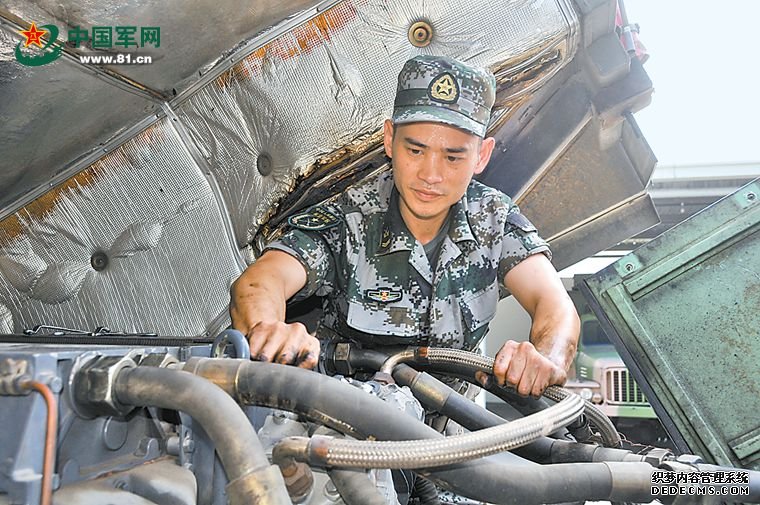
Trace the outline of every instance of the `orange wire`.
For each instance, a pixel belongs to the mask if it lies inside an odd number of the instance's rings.
[[[56,446],[57,420],[58,415],[57,406],[54,395],[47,385],[37,381],[28,381],[24,383],[24,387],[38,391],[44,398],[47,408],[47,421],[44,452],[41,495],[40,502],[41,505],[52,505],[52,488],[53,466]]]

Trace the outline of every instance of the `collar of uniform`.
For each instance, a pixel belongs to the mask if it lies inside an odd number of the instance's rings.
[[[478,242],[472,231],[466,211],[467,205],[467,192],[462,198],[453,205],[450,214],[449,236],[453,242],[458,243],[469,241]]]
[[[388,193],[388,205],[384,218],[376,255],[381,255],[402,250],[411,251],[414,247],[415,239],[405,226],[398,207],[398,193],[392,181]],[[450,212],[449,236],[454,243],[460,243],[468,241],[478,242],[473,233],[465,210],[467,206],[467,193],[453,205]]]
[[[398,193],[392,180],[388,198],[388,206],[384,215],[382,227],[376,255],[382,255],[403,250],[410,251],[414,248],[415,242],[414,238],[408,230],[401,216],[398,204]]]

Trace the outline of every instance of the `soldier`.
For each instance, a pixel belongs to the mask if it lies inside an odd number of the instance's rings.
[[[578,316],[550,260],[549,246],[506,195],[471,179],[486,168],[496,140],[484,138],[495,96],[495,79],[491,73],[445,57],[418,56],[408,61],[400,72],[392,119],[384,122],[384,146],[393,169],[362,181],[333,201],[289,218],[290,231],[269,246],[232,286],[230,311],[234,327],[248,336],[253,358],[313,368],[319,353],[319,341],[300,323],[285,324],[285,303],[317,294],[326,298],[320,332],[332,332],[370,347],[394,344],[444,346],[474,350],[485,334],[499,299],[511,293],[532,317],[530,342],[507,341],[497,354],[493,373],[498,382],[514,385],[520,394],[539,396],[550,384],[563,384],[576,350],[579,328]]]

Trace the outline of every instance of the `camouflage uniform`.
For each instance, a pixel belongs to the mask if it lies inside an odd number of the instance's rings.
[[[470,183],[464,196],[451,208],[436,264],[432,266],[423,247],[406,228],[398,208],[398,195],[391,172],[386,171],[349,189],[334,202],[315,207],[290,218],[291,230],[266,248],[287,251],[304,265],[308,275],[307,284],[293,298],[299,300],[315,294],[326,298],[322,326],[344,337],[372,346],[396,344],[444,346],[472,350],[477,347],[495,313],[498,300],[508,294],[503,282],[507,272],[530,254],[543,253],[550,257],[548,245],[505,194],[474,181]],[[483,137],[494,99],[495,80],[490,73],[447,58],[420,56],[408,61],[400,75],[393,117],[394,124],[422,121],[444,122]]]
[[[293,220],[293,229],[267,248],[286,251],[301,261],[308,274],[307,283],[294,299],[302,299],[313,294],[326,297],[323,324],[342,335],[372,345],[398,344],[429,345],[474,349],[485,334],[488,322],[494,317],[497,301],[508,293],[502,282],[507,272],[524,258],[538,252],[548,253],[548,246],[538,235],[535,229],[506,195],[475,181],[471,182],[464,197],[452,207],[447,234],[441,246],[437,265],[431,266],[420,242],[414,239],[400,218],[398,207],[388,210],[396,192],[390,172],[385,172],[350,189],[335,202],[312,209],[300,216],[322,216],[311,224],[298,219]]]

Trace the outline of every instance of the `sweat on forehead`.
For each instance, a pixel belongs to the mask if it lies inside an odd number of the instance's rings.
[[[401,130],[402,139],[406,142],[423,147],[429,147],[423,142],[414,135],[411,135],[407,132],[403,134],[404,126],[406,124],[393,124],[392,140],[395,141]],[[465,142],[461,148],[457,147],[446,147],[445,150],[451,152],[463,152],[468,150]],[[477,149],[479,149],[483,141],[483,137],[476,135],[473,136],[477,139]],[[446,135],[446,139],[450,141],[450,137]],[[472,135],[472,132],[467,131],[466,133]],[[443,135],[441,133],[441,139],[443,139]]]

